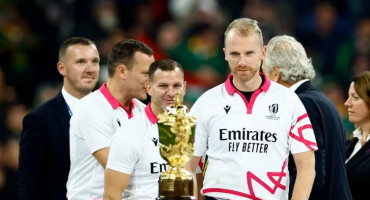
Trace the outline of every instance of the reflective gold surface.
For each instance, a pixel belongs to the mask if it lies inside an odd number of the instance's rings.
[[[162,172],[159,182],[159,199],[194,199],[193,194],[193,183],[192,174],[181,167],[191,158],[193,151],[193,141],[195,121],[195,117],[189,114],[186,106],[182,104],[179,94],[176,94],[175,100],[175,104],[167,107],[167,110],[162,114],[158,115],[159,138],[160,144],[160,151],[163,158],[167,160],[170,166],[169,170]]]

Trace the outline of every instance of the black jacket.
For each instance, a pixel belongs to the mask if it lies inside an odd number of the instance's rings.
[[[56,97],[41,105],[24,117],[23,122],[23,130],[20,143],[19,168],[18,172],[19,196],[20,200],[40,200],[44,199],[53,200],[66,200],[66,184],[70,167],[69,150],[69,124],[70,116],[64,99],[61,92]]]
[[[345,164],[345,146],[346,138],[341,119],[337,110],[333,103],[319,90],[312,85],[310,81],[307,81],[300,85],[295,91],[304,105],[312,125],[318,147],[318,149],[315,153],[315,165],[316,175],[312,191],[310,197],[311,200],[352,200],[351,195],[347,180]],[[291,182],[290,183],[290,195],[292,192],[296,175],[296,170],[292,157],[290,157],[289,166]]]
[[[366,200],[370,199],[369,187],[370,183],[370,140],[346,163],[347,174],[349,185],[351,190],[352,196],[354,200]],[[352,153],[356,143],[358,142],[358,138],[353,138],[348,144],[346,150],[346,157],[348,158]]]

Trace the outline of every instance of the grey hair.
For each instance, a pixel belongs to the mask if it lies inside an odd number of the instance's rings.
[[[265,69],[267,70],[267,74],[271,72],[275,66],[279,68],[281,73],[281,77],[283,81],[290,83],[295,83],[301,80],[306,79],[312,80],[315,76],[315,72],[312,63],[311,58],[307,57],[304,47],[293,37],[284,35],[282,36],[275,36],[269,41],[267,45],[267,49],[265,61]]]

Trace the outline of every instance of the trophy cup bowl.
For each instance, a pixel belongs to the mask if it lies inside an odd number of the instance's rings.
[[[182,104],[181,100],[178,93],[176,93],[174,105],[167,106],[167,110],[158,116],[159,139],[161,156],[169,163],[169,169],[162,172],[159,181],[159,197],[155,200],[195,200],[193,193],[193,181],[192,174],[181,167],[190,159],[193,153],[193,144],[192,140],[194,135],[195,117],[189,114],[186,106]]]

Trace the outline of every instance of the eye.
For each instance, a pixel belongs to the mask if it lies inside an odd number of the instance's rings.
[[[232,52],[229,54],[233,57],[238,57],[239,55],[240,54],[236,52]]]
[[[77,64],[81,64],[85,63],[85,60],[81,59],[80,59],[76,61]]]

